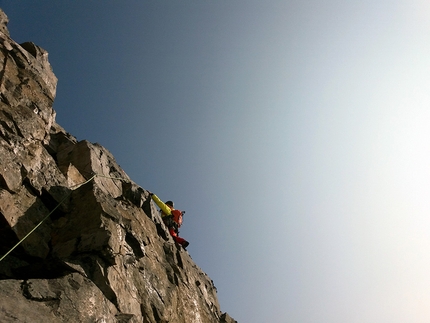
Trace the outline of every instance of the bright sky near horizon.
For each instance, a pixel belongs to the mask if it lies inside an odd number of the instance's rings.
[[[187,212],[181,235],[190,241],[189,252],[193,259],[214,280],[222,309],[241,323],[345,323],[372,322],[383,323],[430,323],[430,2],[425,0],[319,1],[190,0],[172,1],[112,1],[0,0],[0,6],[8,16],[11,36],[17,42],[32,41],[49,52],[49,60],[59,81],[54,108],[57,112],[57,122],[77,138],[99,143],[111,151],[120,165],[135,182]]]

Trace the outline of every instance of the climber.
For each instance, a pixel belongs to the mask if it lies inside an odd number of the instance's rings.
[[[173,237],[174,241],[180,245],[185,249],[189,244],[189,242],[182,238],[178,235],[179,233],[178,228],[182,226],[183,214],[186,212],[174,209],[174,204],[171,200],[164,203],[154,194],[151,192],[148,193],[160,209],[162,218],[164,223],[167,227],[171,236]]]

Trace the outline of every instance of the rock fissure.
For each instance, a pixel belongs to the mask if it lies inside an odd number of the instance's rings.
[[[60,299],[60,293],[55,294],[49,291],[45,291],[45,293],[41,293],[33,290],[32,287],[32,283],[27,280],[24,280],[21,284],[21,288],[23,296],[28,299],[33,301],[42,302],[55,301],[59,301]]]

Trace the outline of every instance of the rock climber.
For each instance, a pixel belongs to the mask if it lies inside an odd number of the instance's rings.
[[[173,237],[174,241],[180,245],[185,249],[189,245],[188,241],[180,237],[179,236],[179,228],[182,224],[184,211],[174,209],[174,203],[171,201],[166,201],[164,204],[157,196],[151,192],[148,192],[152,199],[160,209],[163,222],[167,227],[171,236]]]

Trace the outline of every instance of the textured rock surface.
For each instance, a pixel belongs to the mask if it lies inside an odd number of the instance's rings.
[[[56,123],[52,107],[57,80],[49,64],[47,52],[32,43],[18,44],[9,38],[6,15],[0,10],[0,241],[0,255],[3,255],[42,220],[46,219],[22,244],[0,262],[0,322],[9,322],[217,322],[230,323],[235,322],[227,313],[221,314],[213,282],[193,261],[187,252],[176,245],[169,235],[146,191],[133,183],[106,149],[99,145],[77,140]]]

